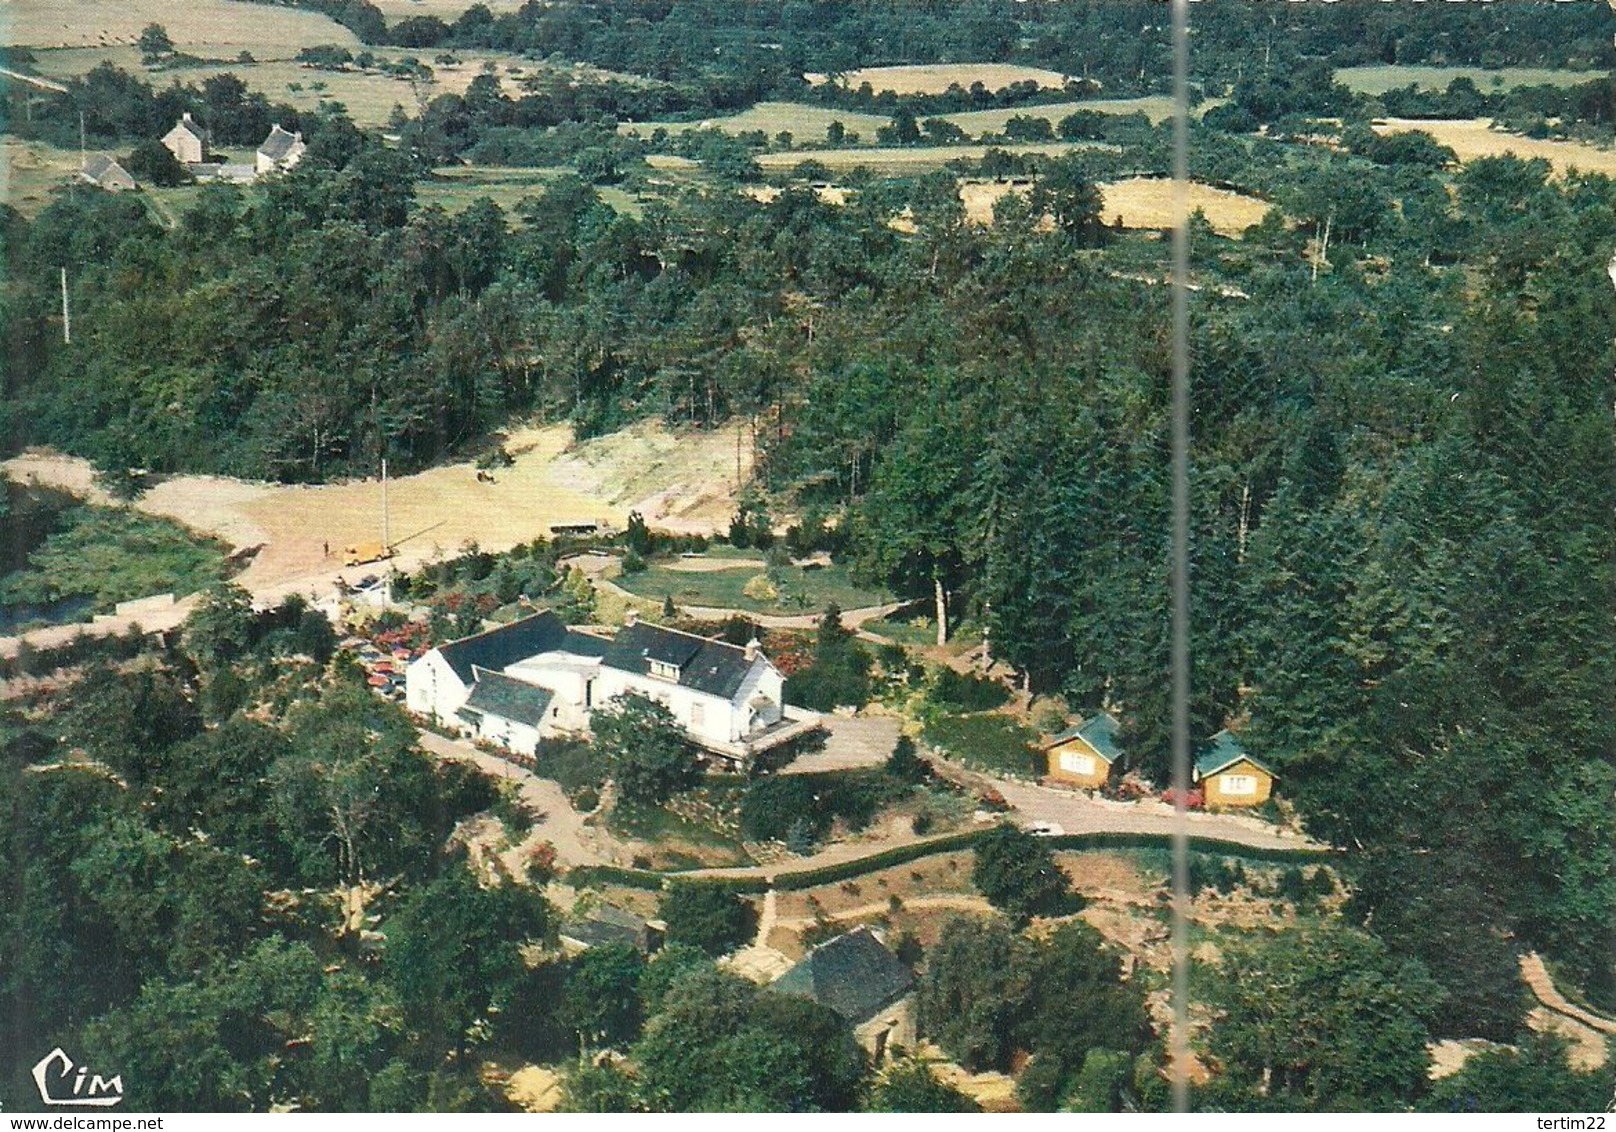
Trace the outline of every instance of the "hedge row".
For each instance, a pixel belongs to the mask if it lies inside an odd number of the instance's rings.
[[[990,831],[988,826],[900,846],[842,863],[778,875],[772,887],[782,891],[795,891],[846,880],[930,856],[969,848]],[[567,880],[576,886],[606,883],[659,891],[669,879],[721,886],[742,895],[766,892],[770,886],[766,877],[689,877],[682,874],[603,866],[583,866],[569,871]],[[1333,854],[1329,849],[1262,849],[1218,838],[1190,837],[1190,851],[1276,864],[1315,863]],[[1116,832],[1066,834],[1046,840],[1052,850],[1163,849],[1171,847],[1169,835]]]

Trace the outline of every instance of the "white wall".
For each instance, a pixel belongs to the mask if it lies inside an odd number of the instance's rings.
[[[437,649],[433,649],[407,666],[405,675],[406,705],[410,711],[423,715],[431,716],[448,725],[456,723],[454,716],[470,695],[470,687],[462,683],[452,668]]]

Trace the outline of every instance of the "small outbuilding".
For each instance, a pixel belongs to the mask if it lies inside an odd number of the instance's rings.
[[[1124,755],[1116,740],[1120,724],[1111,714],[1101,712],[1080,725],[1057,734],[1044,744],[1047,777],[1054,782],[1086,789],[1095,789],[1105,784],[1114,769],[1124,763]]]
[[[1249,754],[1233,733],[1225,728],[1211,737],[1196,756],[1193,771],[1194,782],[1202,789],[1207,808],[1248,807],[1260,805],[1270,797],[1276,776],[1272,769]]]
[[[135,190],[138,186],[131,174],[115,159],[106,155],[97,155],[86,159],[80,174],[82,179],[101,188],[114,192]]]
[[[853,1027],[856,1038],[878,1065],[894,1044],[912,1048],[916,1039],[912,992],[916,981],[913,972],[897,959],[867,926],[861,926],[818,946],[769,986],[771,991],[807,998],[831,1009]]]
[[[288,171],[297,165],[306,149],[301,132],[287,132],[278,123],[273,125],[269,134],[256,151],[256,173],[261,175]]]

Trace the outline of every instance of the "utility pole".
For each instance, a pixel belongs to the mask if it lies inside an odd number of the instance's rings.
[[[382,541],[384,549],[390,548],[388,513],[387,472],[387,462],[385,456],[381,462],[382,528]]]
[[[60,271],[62,311],[64,344],[71,344],[71,329],[67,273],[64,265]]]

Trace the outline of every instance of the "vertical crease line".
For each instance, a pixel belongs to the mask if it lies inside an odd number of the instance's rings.
[[[1172,478],[1171,615],[1171,755],[1175,813],[1172,838],[1172,1016],[1169,1052],[1173,1111],[1188,1111],[1188,988],[1189,980],[1188,917],[1188,827],[1186,809],[1189,784],[1190,609],[1189,572],[1189,410],[1188,281],[1189,260],[1188,197],[1188,0],[1172,0],[1173,86],[1172,278],[1171,295],[1173,329],[1171,419]]]

